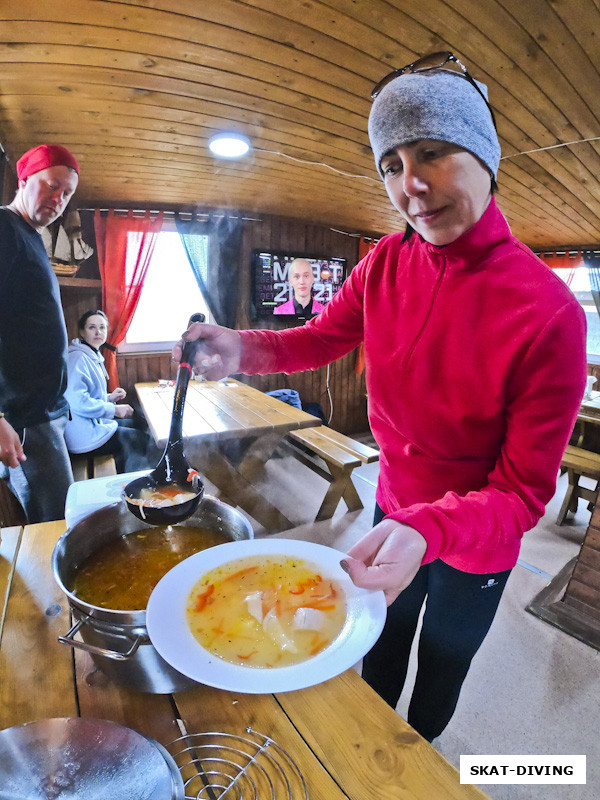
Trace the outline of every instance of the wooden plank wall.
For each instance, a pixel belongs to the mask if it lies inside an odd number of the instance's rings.
[[[253,323],[248,317],[250,290],[250,266],[251,251],[256,248],[271,250],[289,250],[294,252],[346,258],[350,271],[358,262],[358,237],[337,232],[330,228],[287,218],[263,216],[261,222],[246,222],[242,242],[242,264],[248,267],[241,271],[239,291],[240,301],[237,327],[242,328],[248,327],[278,329],[286,325],[274,319]],[[298,392],[303,403],[319,403],[328,418],[331,408],[327,387],[328,382],[333,412],[330,426],[347,434],[368,431],[366,411],[366,391],[364,375],[356,375],[354,371],[356,355],[352,352],[327,368],[286,375],[254,376],[243,380],[264,391],[286,388],[294,389]]]
[[[600,390],[600,365],[588,364],[588,375],[594,376],[598,379],[594,386],[594,390]]]
[[[330,228],[292,219],[265,215],[259,220],[245,220],[243,229],[239,286],[239,301],[236,326],[241,329],[251,327],[281,328],[286,324],[276,320],[253,322],[249,317],[251,282],[250,269],[251,253],[254,248],[295,251],[294,252],[346,258],[350,270],[358,261],[358,236],[337,232]],[[296,389],[304,403],[319,403],[328,418],[330,413],[328,382],[333,408],[332,427],[349,434],[367,431],[365,375],[355,375],[355,351],[330,366],[329,375],[327,368],[288,375],[280,374],[266,376],[240,377],[244,381],[264,391],[285,388]],[[175,378],[176,366],[171,361],[170,353],[118,354],[119,383],[127,390],[131,400],[135,399],[133,386],[136,382]],[[75,278],[68,281],[61,280],[61,294],[69,338],[77,337],[77,321],[86,310],[101,307],[101,290],[88,276],[85,280],[79,275],[94,276],[94,267],[86,263]],[[87,239],[91,241],[85,218],[86,213],[82,211],[82,223],[88,232]]]
[[[77,322],[87,310],[96,310],[102,308],[102,294],[100,285],[95,285],[83,279],[71,278],[72,279],[59,278],[61,300],[66,323],[69,342],[78,336]]]
[[[358,237],[339,233],[328,227],[276,216],[263,216],[260,221],[244,221],[241,254],[243,268],[240,275],[237,327],[241,329],[251,327],[270,327],[274,329],[283,324],[275,320],[257,323],[250,320],[249,313],[251,251],[255,248],[292,250],[302,252],[348,258],[349,269],[358,261]],[[330,366],[329,383],[333,405],[332,427],[349,434],[367,431],[365,375],[357,376],[354,371],[355,352]],[[77,337],[77,320],[88,308],[101,308],[101,288],[92,281],[99,278],[96,261],[92,258],[82,266],[76,279],[61,280],[61,293],[69,338]],[[330,408],[327,390],[327,368],[288,375],[283,374],[247,377],[241,376],[242,380],[264,391],[285,388],[296,389],[304,403],[319,403],[329,417]],[[161,378],[174,379],[177,367],[171,361],[169,353],[147,354],[119,354],[118,365],[121,385],[130,393],[131,401],[135,398],[133,387],[136,382],[157,380]],[[82,222],[87,241],[93,242],[93,227],[91,215],[81,212]],[[588,365],[588,374],[598,377],[596,388],[600,388],[600,365]],[[591,432],[600,448],[600,430]]]
[[[585,423],[585,447],[595,452],[600,452],[600,425]],[[600,390],[600,365],[588,364],[587,373],[596,377],[597,381],[594,386],[594,390]],[[600,518],[598,521],[598,527],[600,527]]]

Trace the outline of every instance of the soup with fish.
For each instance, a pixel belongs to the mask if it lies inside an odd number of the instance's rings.
[[[300,558],[283,556],[252,556],[231,561],[206,573],[193,588],[187,604],[187,620],[193,635],[205,649],[226,661],[250,667],[280,667],[304,661],[324,650],[340,633],[346,619],[346,604],[343,590],[335,581],[321,576],[317,568]]]
[[[196,498],[197,492],[193,491],[174,485],[168,486],[161,486],[154,488],[143,488],[138,498],[127,497],[127,501],[141,507],[154,508],[164,508],[184,503]]]

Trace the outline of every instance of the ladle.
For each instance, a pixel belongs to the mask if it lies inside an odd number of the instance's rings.
[[[204,493],[204,485],[197,473],[190,465],[185,456],[183,448],[182,425],[183,411],[187,389],[192,370],[191,364],[199,342],[185,342],[178,370],[169,436],[162,458],[150,474],[131,481],[124,487],[123,496],[129,509],[137,518],[154,525],[166,525],[175,523],[186,519],[194,513]],[[132,501],[139,500],[143,489],[157,490],[165,487],[179,489],[183,492],[194,492],[195,496],[191,499],[177,504],[163,507],[149,507]]]

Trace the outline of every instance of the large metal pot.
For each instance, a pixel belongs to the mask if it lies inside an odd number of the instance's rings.
[[[71,592],[75,575],[84,561],[106,543],[145,527],[152,527],[134,517],[127,508],[124,502],[120,501],[95,511],[78,522],[59,539],[52,554],[52,568],[55,579],[69,601],[75,624],[65,636],[58,637],[60,642],[89,652],[98,668],[117,683],[141,691],[158,694],[169,693],[193,687],[196,683],[173,668],[161,657],[150,642],[146,626],[146,612],[106,609],[86,603]],[[247,519],[237,510],[210,496],[205,496],[193,516],[180,524],[201,527],[220,532],[234,540],[253,538],[253,530]],[[78,631],[83,641],[73,638]]]

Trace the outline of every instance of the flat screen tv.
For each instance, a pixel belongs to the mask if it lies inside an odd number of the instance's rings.
[[[253,319],[277,319],[283,321],[306,320],[321,312],[341,287],[346,276],[347,262],[345,258],[310,256],[291,251],[273,251],[256,249],[252,253],[252,291],[251,314]]]

